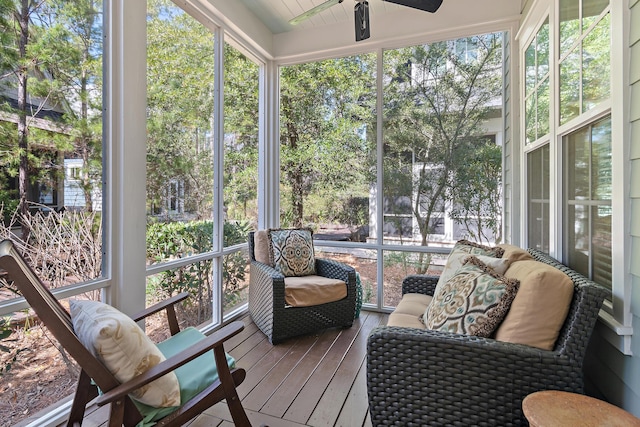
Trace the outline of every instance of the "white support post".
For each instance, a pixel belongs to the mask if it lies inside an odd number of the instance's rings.
[[[105,296],[106,301],[129,315],[145,307],[146,229],[146,25],[146,1],[114,0],[105,3],[106,15],[105,38],[108,42],[105,48],[106,61],[105,74],[105,139],[104,143],[105,163],[106,200],[103,211],[107,218],[104,248],[106,257],[105,270],[113,283]]]

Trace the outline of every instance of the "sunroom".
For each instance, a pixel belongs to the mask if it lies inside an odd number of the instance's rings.
[[[52,81],[66,69],[90,69],[90,77],[71,76],[65,85],[31,88],[30,102],[72,115],[73,148],[37,131],[30,132],[36,146],[64,153],[65,165],[52,166],[46,178],[52,196],[32,204],[34,230],[53,230],[63,214],[78,221],[58,234],[76,236],[63,242],[49,233],[38,239],[39,259],[58,299],[97,298],[127,313],[136,313],[161,297],[189,290],[194,303],[185,309],[185,321],[207,334],[236,319],[250,321],[247,311],[249,277],[247,233],[272,228],[310,227],[317,256],[341,260],[358,270],[362,288],[360,312],[386,316],[401,299],[400,283],[405,275],[439,271],[457,239],[538,248],[610,289],[591,340],[584,368],[588,393],[640,417],[640,341],[634,333],[640,310],[640,3],[636,0],[446,0],[432,13],[384,1],[262,0],[108,1],[65,2],[84,6],[89,32],[73,18],[72,11],[49,2],[30,19],[34,28],[51,30],[59,22],[73,37],[32,40],[34,46],[84,39],[86,56],[76,55],[43,81]],[[16,395],[2,407],[19,409],[19,414],[6,416],[2,425],[59,425],[69,413],[69,399],[38,407],[38,392],[33,398]],[[3,288],[0,314],[20,323],[6,339],[18,337],[28,346],[28,303]],[[11,346],[11,359],[3,359],[2,394],[9,397],[22,376],[8,373],[28,371],[27,352]],[[0,197],[19,200],[15,158],[0,150]],[[12,147],[9,135],[20,119],[0,109],[0,147]],[[0,99],[19,97],[17,79],[1,78]],[[442,198],[434,189],[447,163],[461,181],[448,180]],[[23,235],[27,230],[7,217],[1,238]],[[459,145],[450,157],[437,151],[438,139]],[[321,4],[328,6],[294,25],[288,21]],[[450,100],[446,111],[425,108],[440,96]],[[478,193],[493,209],[463,203]],[[39,52],[53,65],[65,55]],[[475,71],[476,81],[463,80],[462,70]],[[311,417],[294,425],[321,425]],[[10,13],[0,24],[14,29]],[[454,138],[446,135],[452,127],[461,130]],[[351,425],[341,417],[328,424]],[[456,98],[462,87],[469,88],[466,97]],[[475,105],[463,114],[459,105]],[[367,416],[353,425],[367,425]],[[70,279],[68,271],[83,271]]]

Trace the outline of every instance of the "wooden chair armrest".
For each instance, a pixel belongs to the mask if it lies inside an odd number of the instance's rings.
[[[162,301],[151,306],[131,317],[135,321],[137,322],[151,315],[163,310],[166,310],[167,318],[171,335],[175,335],[180,331],[174,305],[184,300],[191,295],[187,292],[183,292],[179,294]]]
[[[240,321],[234,321],[215,332],[211,335],[172,357],[169,358],[143,373],[120,385],[106,392],[95,401],[98,406],[102,406],[118,400],[144,385],[149,383],[162,376],[191,361],[212,349],[216,355],[216,360],[226,360],[224,353],[223,342],[234,336],[241,332],[244,328],[244,323]],[[223,369],[229,369],[225,362],[224,366],[217,366],[218,372]]]

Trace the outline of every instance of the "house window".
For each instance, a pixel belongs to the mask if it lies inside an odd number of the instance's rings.
[[[549,143],[532,151],[527,154],[527,183],[528,207],[527,211],[528,219],[528,246],[534,248],[538,249],[546,253],[549,253],[549,235],[550,231],[549,224],[550,207],[549,204],[549,179],[550,175],[549,160]]]
[[[521,102],[523,147],[524,155],[522,176],[527,197],[525,205],[527,215],[522,224],[527,246],[546,247],[545,238],[549,235],[548,250],[551,255],[598,283],[611,289],[611,294],[605,301],[600,319],[611,330],[601,335],[624,354],[631,354],[632,321],[629,269],[631,244],[628,239],[629,210],[628,203],[629,149],[627,143],[628,82],[623,58],[628,47],[624,42],[629,9],[625,3],[602,0],[539,0],[521,29],[522,39],[538,41],[540,22],[549,22],[551,28],[549,66],[550,79],[549,128],[548,142],[532,131],[533,110],[531,74],[533,76],[531,44],[524,43],[521,52],[523,94],[527,96]],[[548,230],[544,229],[547,209],[549,213]],[[548,143],[549,152],[536,152]],[[548,185],[543,179],[548,174]]]
[[[608,6],[609,0],[561,0],[560,5],[560,65],[559,79],[560,83],[560,124],[564,124],[583,113],[590,110],[610,96],[610,15]]]
[[[525,142],[529,144],[549,133],[549,110],[550,94],[549,82],[550,78],[549,57],[549,20],[547,18],[525,51],[525,127],[526,133]]]
[[[478,54],[478,44],[479,40],[477,36],[472,37],[462,38],[454,41],[455,54],[458,59],[459,60],[464,63],[469,63],[477,60]]]
[[[593,124],[588,125],[568,135],[563,138],[566,191],[565,218],[564,257],[567,264],[577,271],[603,285],[611,288],[611,270],[612,260],[611,256],[612,172],[611,119],[607,117]]]
[[[72,166],[68,168],[68,178],[71,180],[80,180],[81,178],[81,167],[77,166]]]
[[[564,186],[562,252],[564,262],[584,275],[605,286],[612,287],[612,259],[611,252],[612,230],[612,161],[611,116],[594,121],[583,115],[599,107],[610,98],[611,32],[609,0],[561,0],[559,6],[559,95],[558,100],[559,124],[570,126],[570,132],[562,137],[563,164],[562,165]]]

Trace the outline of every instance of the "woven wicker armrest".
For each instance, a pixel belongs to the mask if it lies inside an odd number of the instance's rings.
[[[411,293],[419,293],[428,295],[433,296],[437,283],[439,279],[439,276],[425,275],[409,275],[404,278],[402,284],[402,294]]]
[[[320,276],[341,280],[348,284],[352,276],[355,282],[355,269],[352,267],[340,262],[331,259],[323,258],[316,258],[316,274]]]
[[[373,330],[368,339],[367,376],[369,402],[373,425],[427,425],[431,426],[448,425],[525,425],[521,407],[521,400],[532,391],[548,388],[575,391],[576,387],[582,388],[581,370],[574,367],[567,358],[555,352],[542,350],[527,346],[500,342],[491,339],[409,328],[380,327]]]
[[[284,306],[284,275],[272,267],[258,261],[252,260],[250,264],[250,286],[253,287],[253,293],[259,300],[270,301],[264,309],[271,310],[274,300],[280,305]]]

